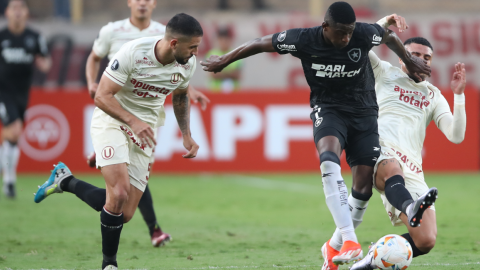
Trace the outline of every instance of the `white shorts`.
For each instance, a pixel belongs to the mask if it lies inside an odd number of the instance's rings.
[[[402,169],[405,179],[405,186],[414,200],[418,199],[422,194],[429,190],[429,188],[425,182],[422,167],[416,163],[408,159],[408,155],[403,153],[402,152],[391,147],[387,147],[381,144],[381,152],[374,169],[373,185],[379,192],[385,208],[393,226],[401,226],[403,223],[400,218],[401,210],[397,209],[389,203],[385,195],[385,192],[377,189],[375,181],[375,176],[379,165],[383,160],[395,158],[399,163]],[[435,207],[433,205],[429,208],[435,211]]]
[[[152,155],[152,148],[146,146],[142,146],[135,134],[131,130],[127,125],[111,117],[96,107],[92,119],[90,131],[94,148],[96,155],[96,166],[99,168],[110,165],[126,163],[131,184],[141,191],[145,190],[149,178],[150,168],[150,159]]]

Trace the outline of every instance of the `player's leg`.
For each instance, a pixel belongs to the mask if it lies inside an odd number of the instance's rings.
[[[386,197],[389,203],[408,217],[410,226],[415,227],[420,226],[424,212],[435,202],[438,192],[436,188],[432,188],[426,191],[415,200],[407,189],[403,172],[400,164],[397,159],[393,158],[391,159],[382,160],[377,169],[375,177],[375,182],[376,188],[380,191],[384,191]]]
[[[409,233],[401,235],[408,240],[412,247],[413,253],[413,257],[415,257],[429,253],[433,248],[435,246],[437,233],[436,218],[435,211],[431,209],[427,209],[423,215],[422,222],[420,227],[411,227],[408,219],[406,215],[402,213],[400,217],[403,223],[407,226]]]
[[[320,166],[326,203],[333,217],[335,223],[341,232],[343,241],[348,243],[343,250],[339,253],[345,255],[337,261],[331,260],[337,256],[339,251],[334,249],[330,246],[329,241],[322,246],[322,255],[325,261],[323,269],[337,269],[336,264],[340,264],[347,263],[361,256],[361,248],[355,234],[348,204],[348,190],[341,175],[340,156],[347,136],[346,127],[341,116],[328,109],[323,109],[316,107],[311,115],[314,126],[314,138],[317,150],[320,157]]]
[[[26,107],[26,101],[19,103],[16,97],[12,97],[6,93],[2,93],[0,96],[0,116],[3,125],[2,132],[2,146],[0,159],[2,164],[1,164],[3,175],[4,192],[7,197],[14,198],[15,196],[16,171],[20,154],[18,143],[23,127],[23,119]]]
[[[140,211],[148,228],[152,244],[155,248],[163,245],[171,240],[171,236],[168,234],[163,232],[157,220],[153,204],[153,199],[148,185],[147,185],[143,195],[138,205]],[[149,165],[151,170],[155,161],[154,150],[151,156]],[[155,138],[158,131],[155,128]]]

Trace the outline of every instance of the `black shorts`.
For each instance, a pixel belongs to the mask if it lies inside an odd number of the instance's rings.
[[[20,95],[21,94],[16,94],[12,95],[12,94],[0,91],[0,119],[3,125],[3,126],[7,126],[12,123],[18,119],[24,121],[25,112],[27,108],[28,102],[28,93]]]
[[[317,105],[312,112],[311,117],[313,124],[313,131],[315,146],[320,139],[326,136],[334,136],[338,138],[342,148],[346,153],[346,160],[350,167],[358,165],[365,165],[374,167],[376,161],[380,154],[380,150],[378,129],[377,116],[373,115],[354,114],[340,110],[336,108],[323,108]]]

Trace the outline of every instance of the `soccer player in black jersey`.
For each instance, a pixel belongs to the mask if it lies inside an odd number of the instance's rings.
[[[33,78],[34,64],[41,72],[47,72],[51,65],[45,40],[36,32],[26,27],[28,16],[28,8],[24,0],[10,0],[6,9],[5,14],[8,21],[8,26],[0,31],[0,119],[3,125],[2,132],[2,144],[0,148],[0,153],[1,167],[3,174],[4,191],[7,197],[14,198],[15,194],[16,170],[20,153],[17,143],[22,132],[24,116],[28,102],[29,90]]]
[[[368,57],[368,53],[372,47],[384,43],[400,57],[410,72],[420,81],[420,74],[430,75],[430,69],[424,61],[409,54],[395,33],[376,24],[359,23],[351,6],[345,2],[335,2],[328,8],[322,26],[292,29],[250,41],[223,56],[213,56],[201,63],[205,71],[219,72],[234,61],[263,52],[289,53],[301,60],[305,76],[311,89],[310,105],[313,109],[311,115],[315,145],[320,156],[320,166],[326,201],[338,230],[342,233],[343,244],[340,250],[333,249],[329,241],[321,248],[326,262],[322,269],[337,269],[337,265],[347,263],[362,258],[363,254],[354,231],[354,221],[362,218],[372,191],[372,181],[373,169],[380,150],[377,124],[378,106],[376,101],[374,76]],[[346,151],[347,161],[352,170],[353,176],[352,194],[348,198],[348,191],[341,175],[340,158],[342,150]],[[396,17],[398,27],[403,31],[407,27],[403,18]]]

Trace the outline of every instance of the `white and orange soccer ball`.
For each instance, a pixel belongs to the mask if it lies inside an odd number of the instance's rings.
[[[376,265],[379,269],[402,270],[407,269],[411,262],[413,257],[412,250],[411,246],[407,240],[401,236],[393,234],[390,234],[383,237],[377,241],[374,245],[373,255],[373,259]]]

